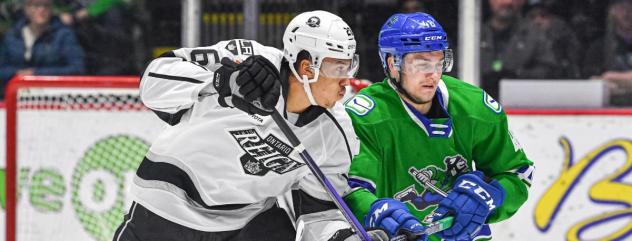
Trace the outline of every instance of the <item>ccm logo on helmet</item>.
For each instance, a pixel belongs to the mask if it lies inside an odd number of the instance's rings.
[[[428,36],[424,38],[425,41],[438,40],[442,40],[443,38],[443,36]]]

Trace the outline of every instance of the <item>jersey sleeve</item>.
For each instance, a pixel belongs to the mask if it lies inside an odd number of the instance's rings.
[[[140,88],[140,96],[143,103],[160,117],[164,121],[172,125],[176,124],[185,112],[192,108],[195,103],[208,96],[214,96],[216,92],[212,85],[215,70],[221,66],[220,59],[228,58],[236,62],[240,62],[253,55],[261,55],[267,58],[279,68],[282,54],[279,50],[259,44],[254,41],[246,40],[231,40],[220,42],[210,47],[182,48],[168,52],[153,60],[142,74]]]
[[[208,47],[190,48],[182,48],[168,52],[153,60],[145,70],[141,78],[140,91],[141,99],[146,106],[152,110],[172,114],[188,109],[198,100],[200,91],[211,83],[213,79],[213,72],[210,68],[218,62],[223,56],[220,55],[221,51],[216,51],[217,45]]]
[[[488,176],[496,180],[501,184],[505,191],[505,196],[504,203],[489,217],[488,222],[493,223],[501,221],[511,217],[528,198],[528,189],[531,184],[532,176],[534,169],[533,163],[527,157],[517,140],[512,135],[508,128],[507,117],[503,111],[496,115],[497,120],[489,122],[481,122],[475,128],[480,131],[474,136],[473,157],[476,162],[477,169],[482,171]]]
[[[352,117],[354,124],[354,128],[360,141],[360,151],[353,159],[349,173],[349,185],[351,190],[344,198],[349,207],[361,223],[369,211],[373,202],[378,199],[375,193],[376,189],[376,184],[378,172],[381,168],[380,153],[379,147],[374,144],[379,143],[374,137],[372,125],[365,124],[361,123]],[[351,117],[355,115],[350,113]]]

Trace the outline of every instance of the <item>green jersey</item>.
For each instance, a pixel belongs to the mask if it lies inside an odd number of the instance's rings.
[[[346,109],[351,118],[357,135],[361,143],[360,153],[352,160],[349,176],[349,183],[353,187],[352,192],[345,196],[345,200],[359,220],[364,220],[373,202],[379,198],[393,198],[406,203],[411,211],[422,223],[427,224],[431,221],[431,214],[443,197],[426,187],[424,177],[430,177],[430,183],[448,193],[456,177],[463,173],[479,169],[487,176],[498,180],[506,192],[505,201],[488,219],[489,224],[510,218],[527,199],[533,168],[532,162],[527,158],[520,145],[508,130],[507,118],[500,104],[479,88],[444,74],[439,84],[431,109],[427,115],[422,114],[402,100],[387,78],[382,82],[373,84],[362,90],[345,104]],[[439,240],[439,237],[431,236],[431,240]]]

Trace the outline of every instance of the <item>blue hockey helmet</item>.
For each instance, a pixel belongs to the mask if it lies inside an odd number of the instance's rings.
[[[394,56],[394,65],[398,71],[401,70],[401,65],[404,55],[408,53],[419,52],[444,51],[444,63],[443,72],[449,72],[453,64],[453,55],[447,40],[447,35],[440,25],[431,15],[425,13],[417,12],[405,14],[400,13],[392,15],[381,28],[378,39],[379,53],[385,72],[388,76],[388,69],[387,58],[389,54]]]

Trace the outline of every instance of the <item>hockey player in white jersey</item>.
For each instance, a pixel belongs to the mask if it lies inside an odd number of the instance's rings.
[[[338,101],[344,96],[345,88],[358,67],[358,57],[355,53],[356,42],[350,28],[339,16],[323,11],[301,13],[290,22],[283,36],[284,51],[268,47],[251,40],[238,39],[223,41],[209,47],[183,48],[168,52],[151,62],[142,75],[140,93],[143,103],[169,125],[153,143],[137,171],[131,189],[133,204],[114,236],[113,241],[212,240],[269,240],[279,241],[296,239],[294,223],[301,223],[301,229],[309,229],[310,237],[319,240],[350,240],[349,227],[328,196],[269,115],[275,108],[291,123],[291,127],[340,194],[347,190],[346,174],[352,157],[358,152],[359,146],[349,118]],[[279,207],[276,197],[290,191],[292,195],[291,216]]]

